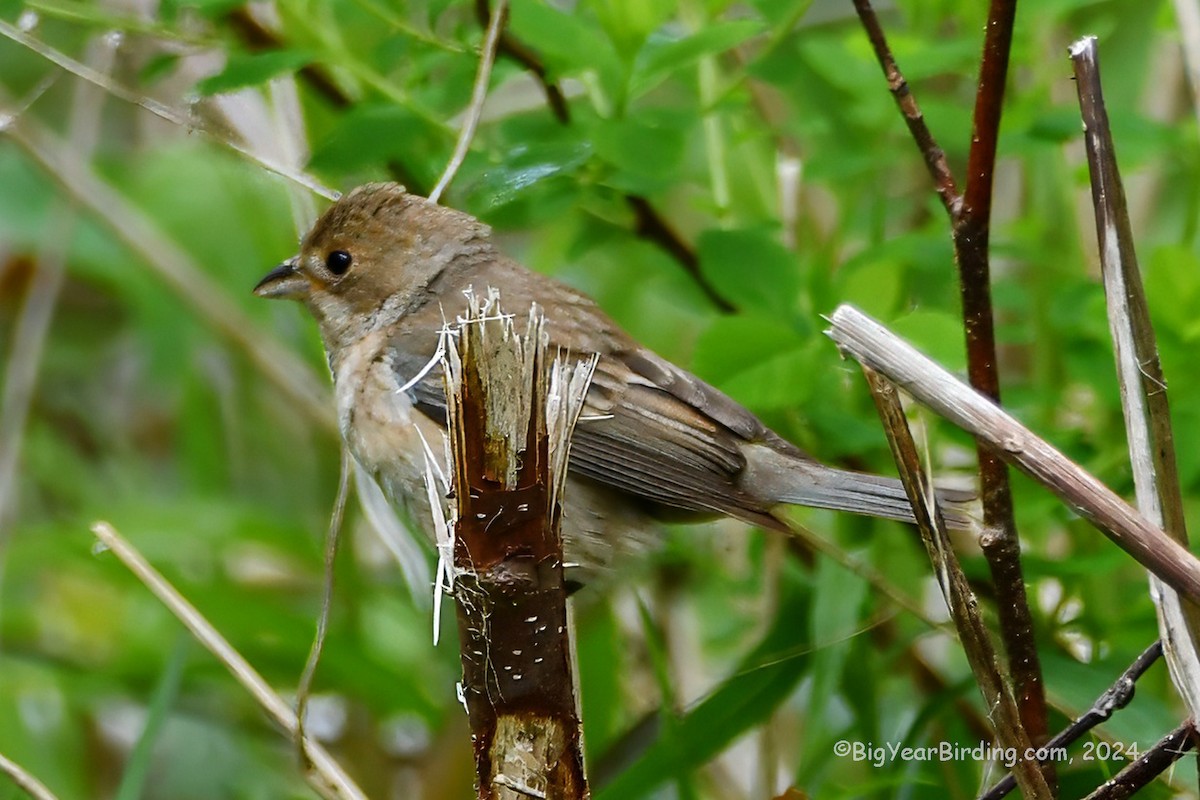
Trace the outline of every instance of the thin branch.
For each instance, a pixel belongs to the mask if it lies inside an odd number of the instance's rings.
[[[626,202],[633,211],[635,220],[634,231],[639,236],[655,243],[670,255],[681,265],[716,308],[724,312],[731,312],[737,310],[733,304],[721,295],[701,271],[698,257],[694,250],[672,229],[653,207],[646,198],[635,195],[625,195]]]
[[[532,50],[506,31],[502,31],[499,42],[498,53],[515,61],[536,77],[545,94],[548,104],[557,121],[564,125],[571,123],[570,112],[566,97],[557,83],[549,79],[546,67]],[[491,25],[491,12],[489,8],[489,0],[475,0],[476,15],[480,25],[486,29]]]
[[[997,143],[1015,11],[1015,0],[991,0],[977,90],[965,193],[960,197],[945,157],[927,127],[909,87],[897,65],[869,1],[855,0],[855,6],[892,91],[952,222],[955,253],[959,271],[969,375],[972,385],[998,401],[1000,396],[990,286],[988,254],[992,189]],[[977,449],[985,530],[980,542],[995,586],[998,621],[1022,717],[1034,741],[1044,741],[1048,731],[1043,679],[1021,564],[1008,475],[1002,459],[981,446]]]
[[[281,45],[278,37],[258,20],[246,6],[232,9],[226,16],[226,20],[234,31],[252,52],[259,52],[279,49]],[[345,110],[353,105],[352,101],[343,91],[334,78],[318,65],[309,63],[296,71],[299,77],[319,96],[337,110]]]
[[[1132,796],[1160,775],[1196,745],[1196,729],[1189,719],[1162,739],[1140,757],[1088,796],[1084,800],[1123,800]]]
[[[59,800],[56,796],[38,779],[19,765],[0,753],[0,771],[9,777],[17,787],[35,800]]]
[[[108,522],[93,523],[91,530],[184,625],[201,644],[220,661],[278,725],[291,736],[297,735],[299,724],[295,713],[238,651],[129,543]],[[318,742],[306,738],[302,740],[312,767],[305,771],[306,780],[325,800],[366,800],[365,796],[343,769]]]
[[[201,121],[168,105],[126,87],[105,75],[55,49],[7,22],[0,19],[0,34],[40,55],[73,75],[98,86],[119,99],[134,104],[163,119],[189,131],[197,131],[206,135],[214,142],[230,149],[266,170],[305,187],[317,194],[328,199],[336,199],[339,194],[322,185],[309,175],[263,158],[242,145],[205,128]]]
[[[296,715],[298,720],[296,738],[298,753],[302,759],[307,758],[303,744],[305,734],[306,712],[312,684],[324,647],[332,605],[334,588],[334,568],[340,541],[345,509],[350,491],[350,477],[355,469],[348,446],[343,443],[341,451],[339,481],[326,539],[324,558],[321,602],[315,637],[301,675],[296,694]]]
[[[996,652],[988,631],[982,620],[976,600],[951,544],[940,508],[935,502],[932,484],[923,469],[895,385],[864,364],[863,369],[914,513],[916,522],[962,646],[987,708],[991,710],[995,720],[997,737],[1003,747],[1017,753],[1029,752],[1032,742],[1024,727],[1014,698],[999,669]],[[1021,758],[1015,764],[1014,775],[1026,798],[1049,798],[1053,794],[1038,762]]]
[[[437,202],[461,166],[470,148],[486,98],[500,34],[507,21],[508,7],[508,0],[498,0],[495,11],[487,28],[471,98],[454,151],[445,169],[429,196],[430,201]]]
[[[989,243],[995,163],[1017,0],[991,0],[977,87],[965,186],[959,212],[954,218],[954,248],[959,271],[969,379],[974,388],[999,402],[1000,392],[990,280]],[[1001,456],[983,445],[977,446],[985,530],[980,543],[996,589],[999,626],[1023,720],[1034,742],[1041,743],[1049,735],[1044,684],[1022,568],[1008,471]],[[1054,782],[1052,765],[1044,766],[1049,782]]]
[[[229,340],[308,417],[326,431],[336,434],[336,424],[328,396],[328,389],[317,382],[310,368],[288,349],[279,344],[236,305],[223,287],[217,286],[190,256],[126,199],[96,175],[91,166],[47,128],[28,118],[10,124],[6,131],[27,152],[82,206],[106,223],[124,244],[146,261],[147,265],[201,318]]]
[[[1111,718],[1116,711],[1125,707],[1133,700],[1137,680],[1160,658],[1163,652],[1162,641],[1158,640],[1139,655],[1108,689],[1098,697],[1090,709],[1047,742],[1043,749],[1052,750],[1066,747],[1080,739],[1084,734]],[[1006,776],[981,796],[977,800],[1000,800],[1018,786],[1012,774]]]
[[[1135,559],[1181,593],[1194,600],[1200,600],[1200,561],[1099,481],[986,398],[904,342],[874,320],[849,305],[841,305],[832,317],[832,328],[827,332],[845,353],[891,380],[914,398],[998,452],[1003,458],[1055,493]]]
[[[934,184],[935,190],[952,220],[957,217],[961,204],[957,186],[944,151],[937,143],[928,126],[908,83],[896,62],[881,26],[869,0],[854,0],[854,5],[887,81],[889,88],[916,144],[922,155]]]

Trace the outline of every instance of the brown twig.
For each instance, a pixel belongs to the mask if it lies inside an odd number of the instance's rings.
[[[278,36],[262,24],[245,6],[233,9],[226,16],[226,21],[251,52],[260,52],[278,49],[281,43]],[[335,79],[318,64],[309,64],[299,68],[296,73],[314,92],[336,109],[345,110],[354,104]]]
[[[1186,548],[1188,541],[1167,392],[1134,245],[1132,230],[1103,96],[1095,37],[1085,37],[1070,48],[1083,120],[1101,264],[1138,505],[1143,514]],[[1175,593],[1151,575],[1152,586],[1171,675],[1193,718],[1200,718],[1200,608],[1182,601]]]
[[[834,313],[829,334],[844,352],[891,380],[924,405],[982,441],[1035,480],[1047,487],[1139,562],[1179,592],[1195,600],[1200,600],[1200,561],[1095,478],[981,394],[967,386],[865,314],[845,304]]]
[[[566,125],[571,121],[569,106],[562,90],[555,82],[549,79],[546,67],[533,51],[505,30],[500,35],[498,53],[515,61],[532,74],[538,81],[544,92],[551,111],[559,123]],[[485,29],[490,26],[492,14],[489,5],[489,0],[475,0],[475,12],[480,25]]]
[[[937,143],[926,123],[924,117],[908,83],[895,60],[873,8],[868,0],[854,0],[854,5],[887,81],[888,86],[923,157],[934,184],[935,190],[952,219],[957,216],[961,202],[956,183],[944,151]]]
[[[737,308],[719,293],[701,271],[697,254],[666,222],[657,212],[646,198],[635,195],[626,195],[625,200],[634,213],[634,232],[642,238],[655,243],[677,261],[691,277],[716,308],[724,312],[732,312]]]
[[[1003,747],[1017,753],[1028,753],[1031,747],[1030,737],[1024,727],[1014,698],[1000,671],[994,646],[978,609],[978,605],[951,544],[940,508],[934,501],[934,490],[923,469],[895,385],[864,364],[863,369],[871,389],[880,418],[915,515],[916,522],[966,656],[987,707],[994,715],[997,737]],[[1046,777],[1037,761],[1021,758],[1015,763],[1014,776],[1026,798],[1048,798],[1052,796]]]
[[[1152,781],[1189,751],[1195,747],[1196,731],[1193,723],[1189,719],[1167,735],[1135,761],[1086,797],[1085,800],[1123,800],[1132,796]]]
[[[1116,711],[1125,707],[1133,699],[1136,682],[1163,653],[1162,643],[1160,639],[1143,651],[1106,691],[1099,696],[1090,709],[1047,742],[1044,748],[1048,750],[1067,747],[1089,731],[1111,718]],[[977,800],[1000,800],[1011,792],[1017,785],[1013,775],[1007,775]]]
[[[855,0],[855,5],[891,89],[930,172],[936,190],[951,219],[956,260],[958,264],[969,375],[972,386],[998,401],[1000,396],[990,285],[989,246],[991,203],[995,160],[1016,5],[1015,0],[991,0],[975,103],[965,191],[958,197],[954,181],[941,149],[925,125],[918,106],[889,49],[886,39],[868,0]],[[999,625],[1022,718],[1034,742],[1044,741],[1048,733],[1044,685],[1020,559],[1020,549],[1013,516],[1011,489],[1005,461],[983,445],[977,447],[985,529],[980,542],[995,587]]]

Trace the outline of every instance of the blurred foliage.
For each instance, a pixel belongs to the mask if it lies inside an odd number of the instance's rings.
[[[38,376],[21,436],[13,495],[0,506],[0,748],[66,798],[309,798],[286,741],[225,672],[111,555],[94,552],[87,524],[103,517],[125,533],[284,694],[294,691],[320,604],[321,541],[337,481],[338,446],[328,427],[307,416],[202,314],[10,137],[0,136],[0,347],[6,368],[33,358]],[[730,393],[785,436],[830,462],[888,473],[891,464],[864,382],[821,334],[823,314],[855,302],[954,369],[963,365],[956,281],[946,220],[849,3],[805,0],[515,0],[507,31],[568,97],[561,119],[526,64],[501,56],[476,142],[446,201],[491,222],[511,254],[592,294],[632,335]],[[727,523],[665,530],[662,548],[575,599],[585,737],[599,797],[767,798],[792,784],[818,797],[972,797],[998,773],[977,761],[864,761],[834,756],[834,742],[976,745],[988,716],[956,644],[835,563],[792,558],[779,538]],[[482,32],[474,4],[444,0],[281,0],[252,12],[232,0],[164,0],[159,4],[3,0],[0,17],[81,62],[110,30],[122,32],[112,79],[178,109],[190,108],[209,136],[172,126],[121,100],[107,96],[87,168],[118,189],[146,224],[163,231],[224,289],[218,300],[254,318],[253,336],[284,340],[325,380],[315,329],[300,309],[256,301],[248,291],[267,269],[293,252],[306,193],[221,144],[235,139],[275,161],[290,159],[336,189],[393,177],[426,192],[445,166],[474,77]],[[1085,32],[1099,35],[1107,95],[1173,404],[1182,478],[1194,528],[1200,508],[1200,372],[1191,367],[1200,330],[1199,169],[1194,113],[1170,4],[1061,0],[1021,6],[1001,142],[992,245],[1005,406],[1127,497],[1132,491],[1097,266],[1087,180],[1066,46]],[[469,797],[470,747],[454,688],[458,667],[454,640],[432,647],[429,587],[410,587],[357,510],[350,516],[313,724],[373,798]],[[1088,705],[1157,634],[1142,570],[1043,491],[1017,478],[1017,511],[1055,727]],[[962,182],[985,4],[903,0],[879,9],[897,57]],[[804,523],[939,615],[943,611],[918,541],[902,526],[800,511]],[[0,107],[67,137],[77,81],[41,55],[0,40]],[[1100,736],[1145,750],[1184,716],[1161,665]],[[51,267],[59,253],[67,268],[43,350],[16,341],[36,271]],[[1059,772],[1064,796],[1081,796],[1123,765],[1074,750]],[[970,471],[970,441],[928,418],[931,457],[940,472]],[[696,261],[637,233],[643,201],[677,234]],[[968,540],[962,556],[987,605],[986,568]],[[1195,792],[1195,767],[1181,763],[1169,785]],[[737,310],[718,310],[700,281]],[[302,126],[287,124],[293,89]],[[1170,796],[1165,779],[1142,796]]]

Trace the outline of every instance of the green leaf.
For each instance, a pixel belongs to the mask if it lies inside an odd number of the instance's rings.
[[[809,605],[808,592],[802,587],[786,587],[772,629],[754,651],[724,683],[681,718],[666,731],[611,783],[595,791],[596,800],[632,800],[646,795],[665,782],[682,777],[711,760],[745,732],[768,717],[793,691],[808,664],[808,654],[796,640],[796,620],[807,617]]]
[[[609,103],[621,100],[626,69],[613,44],[596,25],[577,15],[563,13],[541,2],[519,2],[512,5],[509,27],[518,39],[535,43],[551,78],[556,80],[565,76],[584,77],[589,73],[596,74]]]
[[[890,326],[894,332],[945,368],[955,372],[965,368],[965,345],[961,319],[948,312],[930,309],[919,309],[894,321]]]
[[[433,151],[441,152],[442,136],[425,121],[408,109],[389,103],[361,104],[340,118],[336,125],[314,150],[309,166],[314,170],[342,172],[382,166],[393,159],[402,163],[431,185],[441,167],[430,155]]]
[[[200,81],[196,88],[204,96],[229,92],[246,87],[258,85],[282,73],[293,71],[310,63],[315,60],[315,55],[307,50],[278,50],[263,53],[231,55],[223,71]]]
[[[778,314],[784,319],[791,319],[796,310],[801,282],[800,265],[796,257],[774,239],[772,234],[762,229],[736,229],[732,230],[708,230],[701,235],[697,247],[701,271],[719,293],[740,308]]]
[[[593,141],[597,155],[614,168],[606,178],[606,183],[624,192],[636,194],[650,194],[670,188],[677,178],[685,151],[684,121],[671,113],[642,113],[636,118],[605,120],[598,122],[593,131]]]
[[[674,72],[687,68],[705,56],[722,53],[744,42],[763,30],[762,23],[750,20],[740,20],[732,22],[719,22],[705,27],[691,35],[681,38],[659,33],[650,36],[637,56],[630,81],[629,94],[631,98],[639,97],[654,88]]]
[[[487,170],[479,181],[472,186],[472,194],[479,195],[476,199],[482,202],[482,211],[487,212],[511,203],[542,182],[555,177],[571,175],[591,157],[593,147],[587,142],[577,141],[535,145],[521,145],[508,153],[497,166]]]

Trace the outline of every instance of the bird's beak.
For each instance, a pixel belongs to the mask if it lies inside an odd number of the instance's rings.
[[[297,270],[296,264],[297,258],[293,257],[277,266],[261,279],[254,289],[254,294],[259,297],[268,298],[300,299],[307,295],[311,288],[310,281]]]

